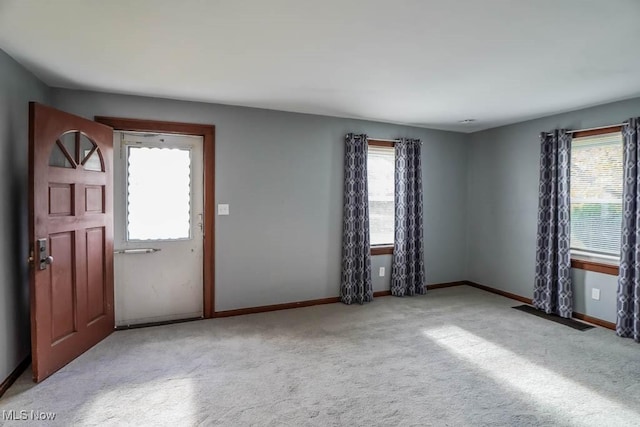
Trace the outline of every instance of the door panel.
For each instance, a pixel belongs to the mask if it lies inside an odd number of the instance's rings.
[[[75,243],[75,233],[72,231],[49,235],[49,243],[50,253],[56,262],[49,267],[51,279],[51,299],[52,317],[51,326],[52,332],[51,341],[55,343],[69,336],[77,331],[75,318],[76,308],[76,282],[74,277],[75,263],[74,249]]]
[[[49,216],[68,216],[73,215],[74,201],[74,190],[75,192],[74,184],[54,183],[49,183]]]
[[[97,214],[104,213],[104,186],[85,186],[85,213],[95,213]]]
[[[105,298],[107,291],[105,280],[106,273],[104,262],[104,249],[105,245],[104,236],[104,228],[95,228],[86,230],[87,272],[88,293],[87,304],[88,320],[90,324],[107,313],[106,298]]]
[[[114,136],[115,152],[115,211],[117,216],[115,227],[115,242],[118,250],[115,259],[116,325],[122,326],[198,317],[203,317],[203,259],[204,255],[203,228],[204,193],[203,186],[203,137],[176,135],[156,135],[116,132]],[[149,253],[139,250],[154,249]]]
[[[31,298],[32,360],[34,380],[41,381],[110,334],[114,330],[113,289],[113,174],[112,170],[113,132],[109,127],[38,104],[30,103],[29,183],[30,191],[29,228],[31,247],[30,293]]]

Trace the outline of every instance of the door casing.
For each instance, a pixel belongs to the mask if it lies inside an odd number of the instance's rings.
[[[215,318],[215,126],[209,125],[174,122],[95,116],[95,121],[109,126],[118,131],[126,131],[177,134],[200,136],[203,138],[204,171],[204,246],[203,269],[203,318]]]

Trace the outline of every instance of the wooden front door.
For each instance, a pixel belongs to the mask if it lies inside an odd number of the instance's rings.
[[[108,336],[114,329],[113,248],[113,133],[110,127],[32,102],[30,106],[29,185],[30,189],[29,224],[31,252],[30,282],[32,361],[34,381],[41,381]]]

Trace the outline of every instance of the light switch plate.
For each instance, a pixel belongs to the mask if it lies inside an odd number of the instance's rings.
[[[600,300],[600,289],[596,288],[592,288],[592,299],[595,300]]]
[[[385,275],[385,267],[380,267],[379,270],[379,275],[380,277],[384,277]]]
[[[218,204],[218,215],[229,215],[229,205],[227,204]]]

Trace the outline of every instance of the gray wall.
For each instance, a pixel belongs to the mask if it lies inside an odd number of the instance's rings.
[[[29,101],[47,102],[49,98],[49,89],[0,49],[0,158],[0,168],[2,172],[0,183],[0,350],[0,383],[4,380],[28,354],[30,349],[30,337],[29,302],[27,272],[28,240],[27,234],[28,106]]]
[[[558,115],[475,133],[471,135],[468,155],[468,192],[467,205],[469,212],[467,220],[468,242],[467,264],[469,280],[531,298],[535,271],[535,237],[537,229],[537,215],[539,171],[539,132],[560,128],[580,129],[615,124],[634,116],[640,116],[640,98],[630,100]],[[615,299],[616,289],[616,277],[597,273],[573,270],[576,311],[614,322],[616,315]],[[601,290],[601,299],[597,301],[591,299],[591,290],[594,286]]]
[[[425,253],[428,283],[437,283],[466,279],[463,257],[466,247],[465,224],[467,135],[462,134],[370,122],[229,106],[90,92],[53,89],[53,107],[89,118],[99,115],[212,124],[216,126],[216,203],[230,203],[230,216],[216,216],[216,311],[337,296],[339,292],[341,249],[343,174],[343,143],[345,132],[356,132],[382,138],[407,137],[421,138],[424,142]],[[376,290],[389,289],[390,256],[374,257],[372,268]],[[386,277],[378,277],[378,266],[386,266]]]

